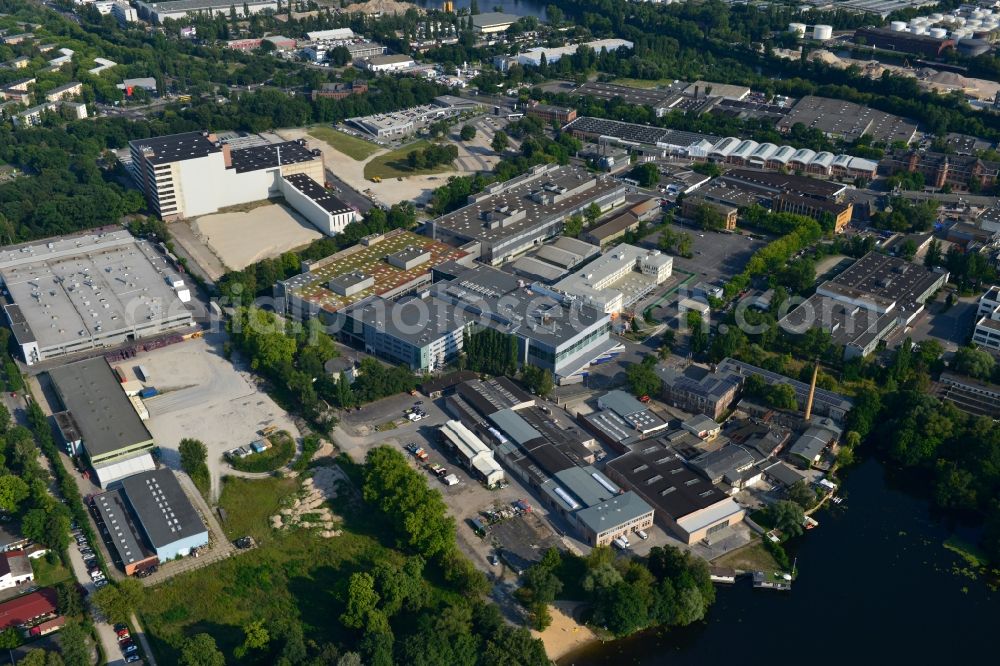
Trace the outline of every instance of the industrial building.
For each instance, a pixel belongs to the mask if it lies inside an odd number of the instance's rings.
[[[144,568],[190,554],[192,550],[208,544],[208,531],[171,470],[163,468],[129,476],[123,480],[119,488],[93,497],[92,501],[103,525],[107,528],[119,562],[127,575],[131,575]]]
[[[504,32],[522,17],[513,14],[497,12],[486,12],[484,13],[475,14],[471,17],[474,31],[481,35],[489,35]]]
[[[464,424],[456,420],[451,420],[440,427],[439,431],[443,440],[455,454],[465,467],[484,483],[488,487],[492,488],[504,481],[505,476],[502,468],[496,461],[492,450]]]
[[[596,410],[582,417],[583,424],[604,441],[620,452],[626,452],[636,443],[660,433],[667,427],[667,422],[653,412],[644,404],[626,392],[619,390],[613,390],[598,398]]]
[[[732,495],[746,488],[753,487],[763,478],[763,469],[771,463],[766,461],[767,457],[753,448],[733,443],[729,443],[717,449],[704,452],[688,461],[691,468],[725,493]]]
[[[979,299],[977,311],[977,320],[973,331],[972,342],[995,353],[1000,351],[1000,286],[991,286]]]
[[[936,272],[903,259],[870,252],[836,277],[819,285],[814,294],[779,321],[779,326],[788,333],[801,334],[810,328],[819,327],[829,332],[833,343],[844,346],[844,358],[865,357],[874,351],[880,342],[896,329],[910,325],[923,310],[925,301],[947,281],[948,272]]]
[[[576,119],[577,115],[576,109],[568,107],[562,107],[545,104],[536,104],[528,107],[526,115],[539,119],[546,123],[556,122],[561,126],[566,124]]]
[[[707,368],[692,364],[681,370],[669,366],[657,365],[655,369],[662,383],[662,397],[664,401],[683,410],[697,414],[703,414],[718,421],[730,408],[735,401],[743,380],[738,374],[721,370],[712,371]]]
[[[84,456],[96,473],[95,482],[102,487],[133,474],[152,470],[155,466],[151,453],[155,445],[152,436],[140,418],[107,361],[102,356],[68,364],[49,370],[49,377],[64,410],[71,415],[78,432],[63,435],[65,443],[75,438],[81,443],[71,453]]]
[[[919,173],[924,177],[925,185],[936,188],[948,187],[958,190],[966,190],[971,187],[988,188],[996,184],[1000,175],[1000,162],[984,160],[972,155],[955,155],[919,150],[906,151],[898,150],[887,153],[879,163],[879,171],[884,175],[890,176],[898,172]]]
[[[605,142],[612,141],[628,146],[653,146],[661,148],[670,153],[683,154],[687,155],[693,146],[706,144],[710,146],[714,145],[721,139],[717,136],[671,129],[594,117],[582,116],[569,123],[564,129],[579,139],[595,142]],[[639,93],[651,91],[628,88]]]
[[[0,249],[0,283],[6,293],[5,317],[27,365],[56,357],[97,348],[101,348],[192,326],[193,320],[178,291],[164,280],[176,269],[146,241],[138,240],[125,230],[56,238],[32,244],[9,246]]]
[[[346,121],[375,138],[397,138],[409,135],[436,121],[453,117],[467,111],[472,111],[482,106],[477,102],[448,95],[443,95],[434,99],[433,103],[392,112],[375,114],[367,116],[350,118]]]
[[[304,140],[235,148],[207,131],[178,134],[130,141],[132,175],[157,215],[166,221],[214,213],[222,208],[270,198],[282,195],[282,177],[302,173],[320,183],[325,182],[324,166],[320,151],[308,149]]]
[[[408,55],[398,54],[383,54],[376,55],[359,60],[358,64],[365,69],[375,73],[386,72],[392,72],[404,70],[414,67],[416,64],[412,57]]]
[[[777,129],[783,133],[789,132],[794,125],[801,123],[808,128],[818,129],[828,137],[853,142],[865,135],[870,136],[872,140],[889,144],[899,141],[909,144],[914,138],[917,130],[916,124],[900,117],[847,101],[809,95],[802,98],[795,104],[790,113],[777,123]]]
[[[618,84],[595,81],[588,81],[574,90],[575,94],[582,96],[605,100],[620,99],[624,102],[639,106],[650,106],[658,117],[663,115],[683,101],[687,99],[680,89],[655,89],[639,88]]]
[[[947,400],[963,411],[974,415],[987,417],[996,420],[1000,419],[1000,385],[982,381],[950,372],[942,372],[938,382],[935,387],[935,394],[942,399]]]
[[[600,248],[587,242],[566,236],[560,236],[532,250],[512,262],[509,267],[518,275],[547,284],[551,284],[563,277],[570,271],[592,258],[600,254]]]
[[[854,36],[854,42],[878,49],[908,53],[930,58],[938,58],[947,50],[956,47],[955,39],[937,37],[926,34],[918,34],[877,27],[863,27],[856,30]]]
[[[471,195],[466,206],[428,222],[429,232],[432,237],[456,246],[467,246],[471,251],[478,246],[478,256],[482,261],[494,265],[505,263],[562,231],[565,220],[576,214],[582,214],[590,205],[595,205],[603,211],[624,203],[627,188],[624,184],[605,176],[595,176],[575,166],[537,165],[527,173],[502,183],[494,183],[478,194]]]
[[[552,286],[552,290],[578,300],[585,305],[610,315],[617,315],[631,307],[654,291],[656,287],[662,284],[672,276],[673,258],[656,250],[650,250],[622,243],[614,247],[582,268]]]
[[[275,284],[275,294],[285,311],[299,319],[325,314],[326,323],[334,323],[335,318],[327,316],[371,296],[393,299],[431,284],[433,269],[443,264],[456,262],[471,263],[471,256],[464,251],[406,230],[400,229],[364,238],[357,244],[328,257],[302,266],[305,272]]]
[[[748,167],[759,170],[778,171],[792,170],[809,175],[850,179],[859,178],[871,179],[875,177],[879,164],[873,161],[844,154],[835,155],[827,151],[816,152],[809,149],[797,149],[788,145],[779,146],[772,143],[759,143],[753,140],[734,137],[725,137],[710,145],[700,142],[690,145],[685,152],[690,157],[741,167]]]
[[[736,376],[744,378],[752,375],[760,377],[766,384],[773,385],[784,384],[790,386],[795,393],[798,408],[804,411],[810,399],[810,384],[796,380],[774,372],[731,358],[727,357],[717,365],[717,373],[730,373]],[[850,410],[854,407],[853,401],[841,394],[816,387],[813,393],[812,414],[827,417],[835,421],[842,421]]]
[[[363,94],[369,91],[368,82],[359,80],[349,83],[323,83],[320,89],[311,90],[311,96],[313,100],[321,98],[336,99],[343,99],[349,96]]]
[[[593,466],[600,448],[593,439],[573,423],[569,415],[557,408],[536,406],[533,399],[509,384],[509,380],[484,382],[477,380],[459,385],[457,394],[446,399],[447,409],[491,446],[505,467],[541,498],[548,508],[568,521],[590,546],[608,545],[617,537],[650,527],[653,522],[653,509],[635,493],[622,490]]]
[[[660,204],[657,199],[651,198],[634,205],[619,215],[608,221],[586,231],[582,235],[583,239],[602,248],[612,243],[630,232],[636,231],[641,223],[654,219],[660,212]]]
[[[474,322],[474,327],[487,327],[516,337],[518,346],[518,362],[522,365],[531,365],[551,371],[559,383],[582,380],[582,373],[595,359],[617,348],[620,344],[610,338],[611,322],[610,315],[567,298],[561,298],[536,284],[529,286],[512,275],[486,266],[479,265],[474,268],[461,272],[453,280],[438,282],[429,292],[435,299],[452,305],[461,316]]]
[[[268,10],[277,11],[278,7],[277,0],[247,0],[242,3],[234,3],[229,0],[172,0],[160,2],[146,2],[142,0],[137,0],[135,4],[139,17],[151,23],[161,24],[168,19],[179,20],[191,15],[209,15],[222,14],[229,16],[230,12],[234,12],[237,17],[245,17]]]
[[[746,510],[725,493],[688,467],[667,441],[652,440],[638,446],[633,450],[609,462],[606,467],[608,478],[639,495],[654,509],[657,522],[685,543],[690,545],[718,534],[730,526],[742,522]]]
[[[308,175],[301,173],[282,176],[280,184],[281,191],[286,201],[309,222],[326,235],[332,236],[343,232],[347,225],[360,220],[361,216],[359,212],[346,204]]]
[[[789,454],[791,458],[800,464],[809,467],[818,462],[823,452],[839,439],[839,433],[823,426],[809,426],[794,442],[789,449]]]
[[[564,57],[574,55],[580,46],[588,47],[598,54],[605,50],[609,53],[623,48],[630,50],[635,46],[630,40],[616,39],[603,39],[586,42],[582,44],[573,44],[557,47],[534,47],[516,55],[513,59],[518,64],[539,67],[544,60],[549,66]]]
[[[24,550],[10,550],[0,553],[0,590],[16,587],[34,580],[34,575],[31,563]]]

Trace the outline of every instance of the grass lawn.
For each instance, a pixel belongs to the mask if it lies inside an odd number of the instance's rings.
[[[47,555],[39,558],[31,560],[31,563],[35,578],[35,582],[38,586],[47,587],[72,578],[70,570],[66,567],[57,559],[55,564],[50,563]]]
[[[673,83],[673,79],[646,80],[630,78],[619,78],[612,82],[616,84],[635,88],[652,89],[662,85],[665,86]]]
[[[296,448],[294,439],[285,430],[268,437],[271,447],[260,453],[253,453],[245,458],[232,457],[230,464],[236,469],[241,471],[258,473],[274,471],[288,464],[294,456]]]
[[[357,161],[363,161],[383,148],[375,144],[325,126],[314,126],[307,131],[309,135],[328,144],[335,149]]]
[[[424,140],[419,140],[391,152],[379,156],[373,159],[365,165],[364,175],[367,180],[377,176],[383,179],[429,174],[434,174],[453,170],[452,165],[446,164],[420,169],[411,169],[407,161],[407,154],[414,150],[424,150],[431,144]]]
[[[717,566],[743,570],[755,570],[772,571],[781,570],[780,566],[759,540],[755,541],[742,548],[727,554],[713,561],[712,564]]]

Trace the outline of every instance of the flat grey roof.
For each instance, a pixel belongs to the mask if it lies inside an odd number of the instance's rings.
[[[487,12],[483,13],[472,15],[473,25],[478,28],[490,27],[507,24],[511,24],[519,20],[521,16],[512,14],[499,12]]]
[[[302,142],[296,141],[287,141],[279,143],[248,147],[231,151],[231,159],[232,167],[239,173],[275,167],[282,165],[305,162],[320,159],[317,155]]]
[[[136,474],[125,478],[122,482],[122,489],[137,517],[146,536],[154,548],[159,548],[194,535],[207,532],[206,528],[172,471],[166,467],[157,470]]]
[[[148,242],[135,239],[126,231],[120,231],[66,237],[0,249],[0,277],[17,309],[7,311],[16,322],[15,333],[20,341],[36,340],[43,352],[54,347],[71,346],[92,337],[100,338],[148,327],[154,323],[173,325],[191,321],[190,313],[165,280],[165,276],[175,270]]]
[[[608,500],[584,509],[576,513],[576,519],[597,534],[624,524],[653,512],[653,508],[632,491],[627,491]]]
[[[802,123],[808,128],[817,128],[825,134],[842,136],[848,140],[854,140],[866,134],[874,140],[889,143],[900,140],[910,143],[917,129],[915,124],[903,118],[854,103],[842,100],[807,95],[799,100],[788,114],[778,122],[777,128],[781,131],[789,131],[796,123]]]
[[[123,564],[127,565],[147,559],[154,555],[143,544],[137,527],[134,523],[122,494],[122,489],[118,488],[95,496],[94,505],[108,529],[110,538]]]
[[[130,146],[146,154],[146,159],[154,164],[169,163],[189,159],[199,158],[214,153],[221,152],[221,146],[210,140],[208,132],[188,132],[184,133],[134,140],[129,142]],[[134,79],[133,82],[141,79]]]
[[[304,174],[292,174],[283,176],[285,180],[290,183],[307,197],[326,211],[332,214],[350,213],[353,209],[338,198],[308,175]],[[284,164],[284,155],[282,159]]]
[[[377,296],[349,307],[344,312],[346,316],[362,322],[382,333],[420,348],[424,347],[447,333],[452,332],[464,327],[464,323],[457,314],[456,308],[449,303],[432,298],[409,298],[394,302]]]
[[[79,427],[87,453],[92,458],[101,456],[146,442],[151,442],[153,438],[139,417],[107,361],[102,356],[75,362],[49,370],[49,374],[66,409],[70,411]]]

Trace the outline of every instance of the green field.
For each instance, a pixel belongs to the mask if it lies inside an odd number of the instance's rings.
[[[49,555],[32,560],[31,563],[35,578],[35,584],[45,587],[54,585],[63,581],[68,580],[72,577],[70,570],[64,566],[59,561],[57,556],[55,565],[49,562]]]
[[[233,468],[241,471],[257,473],[270,472],[283,467],[291,462],[296,450],[295,440],[285,431],[281,431],[269,437],[271,447],[260,453],[253,453],[245,458],[234,457],[229,461]]]
[[[344,133],[325,126],[314,126],[307,131],[309,135],[328,144],[332,147],[357,161],[362,161],[381,150],[380,146],[362,139]]]
[[[204,568],[182,574],[149,589],[142,603],[141,618],[160,663],[177,663],[182,641],[196,633],[210,632],[231,664],[234,660],[234,650],[243,642],[243,625],[262,619],[280,650],[280,639],[276,638],[290,623],[301,623],[306,639],[319,642],[343,642],[345,629],[337,619],[345,610],[341,595],[350,574],[369,569],[375,560],[402,561],[403,555],[391,548],[393,537],[382,521],[367,512],[351,510],[347,500],[334,502],[333,510],[345,516],[344,531],[340,537],[325,539],[303,530],[276,531],[270,527],[270,517],[296,496],[300,481],[290,478],[254,480],[229,477],[225,481],[219,504],[226,510],[225,533],[231,539],[252,534],[259,546]]]
[[[444,164],[422,169],[412,169],[407,162],[407,155],[412,151],[425,149],[431,144],[424,140],[419,140],[391,152],[379,156],[373,159],[365,165],[364,176],[369,180],[376,176],[386,179],[440,173],[452,170],[451,165]]]
[[[644,80],[645,79],[624,78],[618,78],[613,81],[614,84],[636,88],[651,89],[672,84],[674,79]]]

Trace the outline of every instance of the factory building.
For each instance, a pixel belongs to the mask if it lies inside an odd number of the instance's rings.
[[[192,326],[193,320],[178,291],[165,280],[174,270],[170,263],[147,242],[138,240],[125,230],[63,237],[37,243],[0,248],[0,283],[6,293],[5,317],[27,365],[59,356],[117,344]]]
[[[247,0],[242,3],[234,3],[229,0],[171,0],[160,2],[146,2],[142,0],[138,0],[135,4],[139,17],[151,23],[162,25],[166,19],[180,20],[192,15],[224,15],[228,17],[232,11],[238,17],[244,18],[268,10],[277,11],[278,5],[277,0]]]
[[[473,15],[472,20],[473,28],[476,33],[482,35],[489,35],[504,32],[522,17],[513,14],[497,12],[486,12]]]
[[[329,237],[343,232],[347,225],[361,219],[360,213],[342,201],[308,175],[301,173],[282,176],[280,183],[281,192],[287,202],[314,226]]]
[[[495,266],[505,263],[562,231],[565,220],[594,204],[603,211],[624,203],[627,188],[624,184],[605,176],[596,176],[576,167],[555,165],[539,165],[524,175],[489,186],[481,193],[470,196],[466,206],[429,222],[429,232],[432,237],[456,246],[478,248],[478,255],[484,262]]]
[[[157,215],[167,221],[213,213],[225,207],[276,197],[282,194],[282,177],[302,173],[320,183],[325,182],[324,166],[320,151],[307,148],[304,140],[250,146],[236,149],[206,131],[185,133],[130,141],[132,175]]]
[[[582,268],[552,286],[553,291],[572,297],[592,308],[610,315],[616,316],[650,294],[658,286],[664,283],[672,274],[673,258],[656,250],[649,250],[626,244],[621,244],[611,249]]]
[[[485,443],[460,421],[451,420],[440,427],[439,431],[443,440],[456,455],[463,465],[485,484],[491,488],[504,481],[505,476],[502,467],[495,461],[493,452]]]

